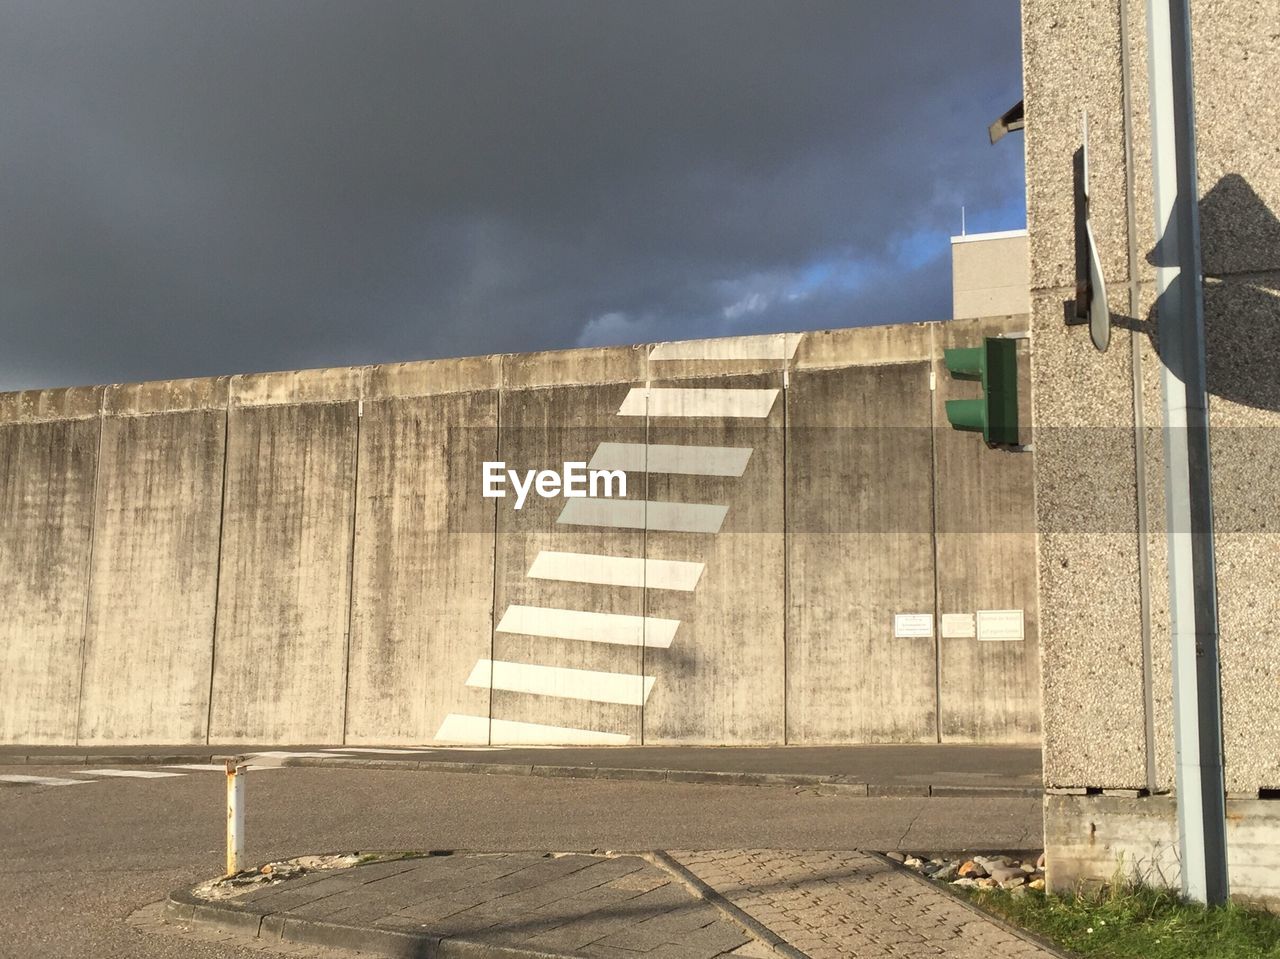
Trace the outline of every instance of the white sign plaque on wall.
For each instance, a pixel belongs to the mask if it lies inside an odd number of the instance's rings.
[[[975,638],[976,634],[975,616],[971,613],[953,613],[941,615],[941,634],[943,638]]]
[[[1024,641],[1024,612],[1020,609],[1014,610],[979,610],[976,615],[977,637],[979,641]]]
[[[894,615],[894,638],[932,637],[934,632],[933,625],[933,616],[929,613],[906,613]]]

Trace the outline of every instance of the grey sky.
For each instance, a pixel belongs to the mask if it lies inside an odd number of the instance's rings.
[[[80,2],[0,0],[0,389],[346,364],[694,336],[933,319],[949,313],[948,241],[965,203],[971,229],[1008,229],[1024,224],[1021,138],[988,146],[984,126],[1021,96],[1017,0],[882,2],[779,0],[531,0]]]

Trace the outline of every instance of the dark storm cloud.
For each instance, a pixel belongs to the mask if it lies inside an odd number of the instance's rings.
[[[10,2],[0,17],[0,388],[350,363],[752,331],[937,318],[949,309],[946,236],[957,229],[960,203],[1021,226],[1021,157],[1017,142],[987,146],[984,125],[1020,95],[1018,17],[1016,0],[895,3],[708,0],[375,2]]]

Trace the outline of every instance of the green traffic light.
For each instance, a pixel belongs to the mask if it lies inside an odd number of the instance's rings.
[[[1017,365],[1016,342],[1010,339],[987,337],[982,347],[948,349],[944,351],[944,363],[954,379],[981,381],[982,398],[949,400],[945,404],[947,417],[953,428],[964,431],[981,432],[988,445],[1018,445],[1017,384]]]

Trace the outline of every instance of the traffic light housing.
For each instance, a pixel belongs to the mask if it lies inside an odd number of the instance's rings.
[[[955,430],[981,432],[988,446],[1018,446],[1017,350],[1015,340],[988,336],[981,347],[948,349],[944,350],[944,364],[954,379],[980,381],[982,390],[981,398],[949,400],[945,403],[947,418]]]

